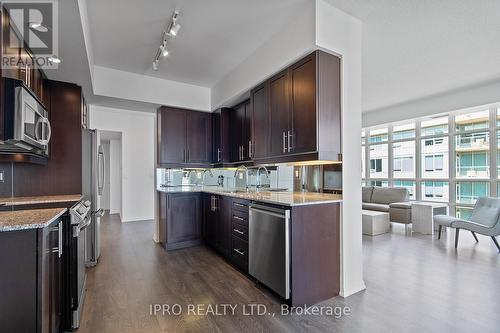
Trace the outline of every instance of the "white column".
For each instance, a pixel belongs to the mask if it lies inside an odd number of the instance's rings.
[[[362,96],[361,75],[361,56],[362,22],[332,6],[323,0],[316,0],[316,45],[325,51],[341,56],[342,62],[342,138],[343,160],[343,201],[341,231],[341,282],[340,295],[346,297],[364,289],[362,261],[361,184],[361,100]]]

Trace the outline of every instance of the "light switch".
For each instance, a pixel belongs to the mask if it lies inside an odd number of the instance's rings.
[[[4,171],[2,170],[0,170],[0,182],[4,182]]]

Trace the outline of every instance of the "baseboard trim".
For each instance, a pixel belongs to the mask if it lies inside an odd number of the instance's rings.
[[[366,286],[364,282],[362,281],[357,287],[351,288],[350,288],[347,290],[341,288],[339,295],[340,296],[344,298],[351,296],[357,293],[366,289]]]

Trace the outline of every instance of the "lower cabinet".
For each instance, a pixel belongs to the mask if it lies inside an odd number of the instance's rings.
[[[204,217],[203,236],[206,244],[210,246],[231,262],[241,270],[247,273],[248,269],[248,201],[219,195],[207,194],[203,194],[204,208]]]
[[[62,277],[60,248],[62,238],[60,230],[63,226],[63,219],[58,219],[45,228],[14,231],[0,232],[0,265],[2,269],[0,276],[0,332],[29,332],[54,333],[60,331],[62,291],[61,287]]]
[[[165,232],[165,236],[160,239],[164,243],[167,250],[173,250],[198,245],[202,243],[202,197],[200,193],[175,193],[167,194],[163,193],[160,197],[160,210],[159,214],[160,220],[160,224],[164,226],[159,228],[161,232]]]

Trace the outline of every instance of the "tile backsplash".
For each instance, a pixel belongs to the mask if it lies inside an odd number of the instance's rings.
[[[208,169],[211,171],[198,170],[168,169],[158,168],[156,172],[157,174],[157,189],[162,185],[170,186],[193,185],[202,185],[204,179],[204,185],[219,185],[222,178],[223,180],[223,186],[229,188],[241,188],[245,187],[245,180],[246,174],[244,169],[237,173],[235,168],[225,169]],[[293,191],[293,167],[289,166],[279,166],[268,171],[269,178],[265,176],[262,170],[258,177],[256,169],[248,169],[248,186],[256,186],[259,182],[259,177],[261,186],[265,184],[273,188],[286,188]]]

